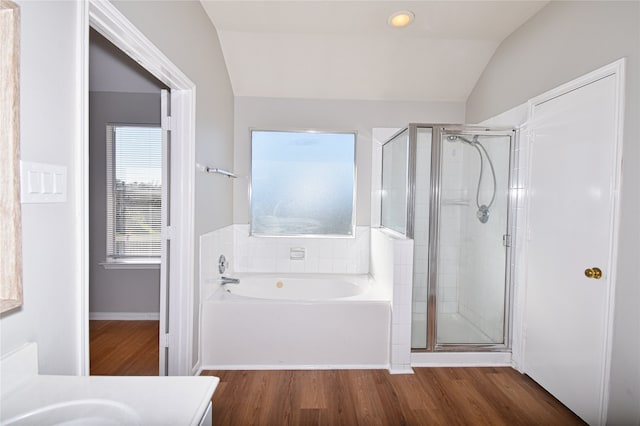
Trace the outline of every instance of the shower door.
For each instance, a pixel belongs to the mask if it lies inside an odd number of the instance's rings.
[[[429,283],[429,327],[427,347],[432,350],[477,350],[481,347],[498,350],[508,348],[509,287],[510,219],[510,178],[513,131],[491,131],[462,127],[437,129],[438,143],[434,144],[432,155],[432,186],[431,201]]]

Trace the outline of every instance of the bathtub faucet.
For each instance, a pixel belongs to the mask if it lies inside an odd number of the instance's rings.
[[[239,278],[235,278],[222,276],[220,280],[222,285],[227,284],[239,284],[240,282]]]

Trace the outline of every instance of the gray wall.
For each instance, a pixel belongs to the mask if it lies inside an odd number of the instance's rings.
[[[250,173],[250,150],[249,127],[272,130],[312,129],[323,130],[356,130],[358,134],[356,152],[357,180],[357,194],[356,219],[357,225],[368,226],[371,220],[371,167],[372,129],[377,127],[400,128],[412,122],[442,122],[462,123],[464,119],[464,104],[460,102],[417,102],[338,100],[283,99],[251,97],[235,97],[235,145],[234,168],[241,178],[234,180],[234,223],[245,224],[249,221],[248,177]]]
[[[89,92],[96,92],[154,93],[158,93],[160,82],[137,63],[111,43],[94,29],[90,29],[89,68]]]
[[[640,286],[637,269],[640,258],[640,132],[640,3],[636,1],[622,2],[575,2],[553,1],[502,43],[482,75],[467,102],[467,122],[478,122],[518,105],[537,95],[623,57],[627,57],[626,82],[626,106],[623,151],[624,164],[621,200],[620,240],[618,250],[618,263],[615,304],[614,334],[608,418],[610,424],[640,424],[640,310],[638,306],[640,299]]]
[[[110,123],[125,124],[139,124],[160,125],[160,95],[159,90],[157,94],[89,92],[90,174],[89,200],[90,204],[90,273],[89,306],[90,313],[115,313],[120,312],[143,313],[159,313],[159,293],[160,273],[159,269],[106,269],[99,264],[106,261],[106,197],[107,193],[106,170],[106,125]]]
[[[196,161],[210,166],[233,169],[233,109],[234,101],[232,89],[216,30],[206,14],[199,1],[114,1],[113,3],[138,29],[196,84]],[[231,180],[220,176],[196,172],[194,164],[195,182],[195,217],[194,278],[197,282],[200,261],[199,256],[199,236],[203,234],[231,224],[233,215],[232,186]],[[198,308],[200,298],[199,286],[194,286],[193,345],[194,365],[198,354],[199,318]]]

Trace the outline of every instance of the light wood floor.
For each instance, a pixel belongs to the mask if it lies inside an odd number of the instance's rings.
[[[219,376],[221,381],[213,397],[213,424],[218,425],[471,425],[584,425],[580,419],[529,378],[508,367],[504,368],[415,368],[415,375],[391,375],[385,370],[318,370],[296,371],[205,371],[203,375]]]
[[[90,375],[99,375],[127,376],[136,375],[158,375],[159,352],[158,348],[159,338],[159,321],[112,321],[90,320]]]
[[[531,379],[510,368],[414,368],[415,375],[391,375],[385,370],[213,371],[206,371],[201,374],[220,377],[220,383],[213,397],[213,420],[215,425],[346,425],[390,425],[583,425],[582,421]],[[92,375],[158,375],[158,321],[90,321],[90,358]]]

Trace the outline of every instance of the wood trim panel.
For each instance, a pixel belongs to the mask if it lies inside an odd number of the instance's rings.
[[[0,313],[22,306],[22,268],[20,184],[19,179],[20,174],[19,153],[20,144],[19,129],[19,43],[20,13],[18,5],[8,0],[0,0],[0,195]]]

